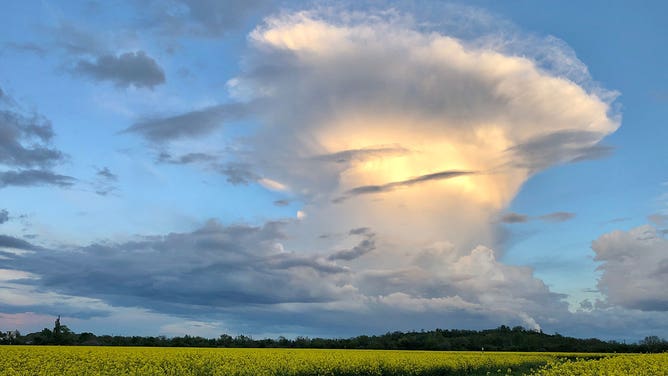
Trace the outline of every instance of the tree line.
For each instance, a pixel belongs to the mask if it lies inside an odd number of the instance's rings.
[[[445,351],[512,351],[533,352],[537,351],[562,352],[668,352],[668,341],[656,336],[649,336],[636,343],[627,343],[615,341],[603,341],[595,338],[583,339],[563,336],[557,333],[551,335],[517,326],[512,328],[503,325],[495,329],[479,330],[436,329],[431,331],[407,332],[394,331],[381,335],[369,336],[365,335],[349,338],[318,338],[298,337],[290,339],[284,337],[257,339],[244,335],[232,336],[224,333],[217,338],[208,338],[187,335],[178,337],[155,336],[123,336],[97,335],[87,332],[77,334],[61,323],[58,317],[53,330],[46,328],[39,332],[22,335],[17,331],[0,332],[0,344],[9,345],[69,345],[114,346],[181,347],[258,348],[309,348],[334,349],[430,350]]]

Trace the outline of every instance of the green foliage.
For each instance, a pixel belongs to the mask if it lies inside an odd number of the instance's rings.
[[[513,328],[503,325],[495,329],[478,331],[468,330],[450,330],[438,329],[431,331],[409,332],[390,332],[383,335],[371,336],[364,335],[351,338],[319,338],[297,337],[293,339],[282,337],[275,339],[254,339],[248,336],[241,335],[233,337],[224,333],[217,338],[206,338],[195,336],[187,336],[168,338],[163,336],[153,337],[127,336],[97,336],[92,333],[77,334],[58,321],[53,331],[45,328],[41,332],[33,333],[23,336],[19,334],[13,337],[0,333],[0,344],[67,345],[139,346],[152,347],[216,347],[239,348],[304,348],[406,350],[477,351],[502,351],[579,352],[609,353],[640,352],[659,352],[668,351],[668,342],[656,336],[650,336],[636,344],[629,344],[612,341],[606,342],[596,339],[580,339],[563,336],[557,333],[552,335],[525,329],[518,326]]]

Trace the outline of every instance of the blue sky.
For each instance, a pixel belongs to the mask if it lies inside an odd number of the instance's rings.
[[[13,2],[0,11],[0,324],[0,328],[33,331],[49,325],[57,314],[74,330],[116,334],[217,336],[222,332],[260,336],[344,336],[402,330],[441,328],[487,328],[507,324],[578,336],[636,340],[651,334],[667,337],[668,284],[668,184],[664,118],[668,117],[667,26],[660,17],[668,11],[662,2],[418,2],[301,2],[178,0],[121,1]]]

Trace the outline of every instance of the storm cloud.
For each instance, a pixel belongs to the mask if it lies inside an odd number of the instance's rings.
[[[304,203],[308,219],[303,223],[315,233],[342,232],[346,229],[327,229],[334,217],[350,226],[371,226],[378,235],[394,233],[409,242],[452,241],[469,250],[480,244],[496,246],[498,231],[491,223],[509,204],[526,180],[536,173],[552,166],[593,157],[603,138],[617,129],[620,121],[608,102],[613,97],[600,88],[589,89],[581,74],[571,78],[559,64],[581,67],[582,63],[555,41],[527,41],[521,54],[506,50],[507,44],[486,44],[484,40],[464,41],[440,31],[438,26],[425,31],[410,18],[396,13],[340,13],[330,10],[310,10],[269,17],[249,35],[249,50],[239,75],[228,81],[228,90],[237,99],[251,104],[247,108],[258,122],[257,133],[241,141],[248,153],[235,155],[239,162],[253,166],[255,174],[280,183]],[[547,53],[540,43],[550,43],[551,51],[561,53],[548,70],[540,65]],[[529,45],[541,45],[533,52]]]
[[[286,315],[319,315],[334,324],[343,324],[342,317],[357,317],[364,321],[383,313],[393,316],[412,315],[436,322],[436,316],[464,318],[473,315],[491,319],[500,317],[533,328],[539,328],[538,321],[548,314],[562,314],[566,311],[560,295],[551,293],[543,283],[535,278],[529,268],[503,265],[496,260],[492,250],[480,246],[462,256],[450,245],[434,244],[415,253],[408,264],[400,267],[363,267],[365,258],[381,256],[386,246],[368,227],[349,230],[348,237],[362,239],[348,250],[323,250],[311,254],[288,251],[285,244],[287,223],[268,222],[261,226],[234,225],[226,226],[212,220],[192,232],[137,237],[124,243],[101,242],[83,246],[45,248],[8,236],[0,236],[0,268],[25,277],[11,280],[14,289],[32,291],[29,296],[46,287],[63,298],[92,302],[103,311],[112,307],[136,307],[158,313],[190,316],[224,314],[228,319],[247,320],[257,314],[264,325],[279,325]],[[312,318],[302,324],[307,328]]]
[[[283,251],[280,241],[284,238],[281,223],[270,222],[260,227],[240,226],[224,226],[213,220],[191,233],[178,233],[140,238],[130,242],[114,244],[97,244],[68,249],[51,249],[19,254],[6,253],[7,259],[0,260],[0,267],[26,271],[41,278],[25,282],[51,288],[64,294],[104,300],[111,304],[125,306],[162,307],[163,312],[178,312],[177,306],[191,306],[223,307],[231,305],[295,303],[300,302],[324,302],[340,299],[346,290],[336,286],[335,280],[322,279],[322,275],[344,273],[346,269],[321,257],[305,256]],[[37,247],[23,240],[9,237],[0,237],[0,246],[34,251]]]

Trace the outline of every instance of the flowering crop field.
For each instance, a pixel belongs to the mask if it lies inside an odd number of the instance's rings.
[[[668,353],[661,354],[621,354],[595,360],[583,361],[549,362],[545,367],[533,374],[544,376],[565,376],[569,375],[588,376],[613,375],[636,376],[663,376],[668,375]]]
[[[352,350],[282,349],[218,349],[111,347],[1,346],[0,351],[0,373],[7,376],[22,375],[186,375],[315,375],[387,375],[510,375],[665,375],[668,368],[668,354],[650,355],[615,355],[593,354],[459,352]]]

